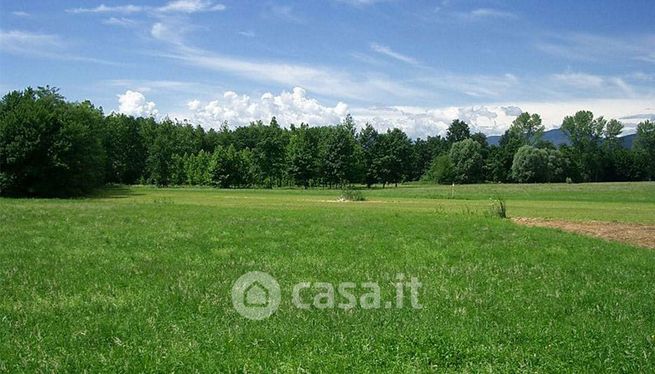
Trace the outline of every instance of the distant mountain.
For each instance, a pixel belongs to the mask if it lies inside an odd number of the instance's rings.
[[[634,141],[636,138],[636,134],[631,134],[629,135],[624,136],[618,139],[622,140],[621,141],[621,145],[622,144],[624,148],[631,149],[634,143]]]
[[[542,139],[551,142],[557,146],[564,144],[570,144],[568,137],[560,128],[545,131]],[[630,134],[619,138],[622,145],[626,148],[631,148],[633,144],[636,134]],[[501,136],[490,136],[486,139],[490,145],[498,145]]]

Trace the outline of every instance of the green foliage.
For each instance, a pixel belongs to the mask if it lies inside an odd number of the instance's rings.
[[[365,185],[370,188],[374,183],[378,182],[378,173],[376,160],[379,156],[380,151],[379,138],[379,134],[368,122],[365,127],[358,133],[357,138],[361,151],[362,159],[361,157],[363,172],[363,178],[362,180]]]
[[[567,161],[558,150],[545,149],[541,149],[528,145],[524,145],[519,149],[515,155],[512,167],[512,176],[514,180],[520,183],[531,183],[560,182],[564,180],[566,176],[567,166]]]
[[[375,174],[384,187],[386,184],[402,182],[406,178],[408,174],[405,168],[410,164],[411,150],[411,142],[407,136],[400,129],[393,129],[379,135],[377,143],[377,157],[373,163],[373,167]]]
[[[504,219],[508,218],[507,215],[507,207],[505,199],[501,197],[496,197],[491,200],[491,205],[489,209],[489,216]]]
[[[341,194],[339,198],[339,200],[346,201],[364,201],[366,200],[364,194],[359,190],[358,190],[351,188],[346,188],[342,189]]]
[[[273,117],[268,126],[262,124],[260,121],[250,126],[259,134],[255,138],[255,143],[253,147],[249,147],[253,152],[253,156],[255,175],[258,184],[265,187],[281,186],[286,168],[285,161],[286,155],[285,148],[288,142],[288,137],[285,131],[279,125],[275,117]]]
[[[347,124],[341,124],[332,128],[322,148],[322,171],[327,182],[331,186],[341,186],[351,183],[355,181],[356,159],[358,143],[355,140],[353,129]]]
[[[53,88],[8,93],[0,102],[0,195],[69,196],[83,194],[102,184],[209,185],[220,187],[278,187],[295,185],[305,187],[339,187],[360,183],[367,186],[397,184],[422,178],[441,183],[456,183],[531,181],[561,181],[642,180],[655,178],[653,122],[640,124],[634,150],[623,149],[619,139],[623,126],[619,121],[593,117],[591,112],[582,111],[565,119],[562,128],[571,138],[572,145],[557,147],[542,140],[543,127],[539,115],[522,113],[502,136],[498,146],[489,146],[485,134],[471,134],[468,124],[460,120],[452,121],[445,138],[438,136],[412,140],[399,128],[379,133],[368,123],[358,133],[353,118],[349,114],[339,125],[314,127],[304,124],[282,128],[274,117],[268,124],[258,121],[232,129],[224,122],[217,131],[167,119],[139,118],[118,114],[105,116],[88,102],[69,103]],[[516,173],[512,170],[517,152],[525,144],[542,150],[519,156]]]
[[[186,177],[186,184],[195,185],[203,185],[208,186],[212,184],[212,155],[202,150],[194,155],[188,155],[183,158],[185,162],[184,168]]]
[[[223,188],[236,187],[246,187],[250,185],[257,172],[257,167],[253,162],[253,158],[252,153],[248,150],[237,151],[233,144],[226,148],[218,147],[212,156],[209,167],[209,173],[212,185]]]
[[[520,147],[515,155],[512,167],[512,175],[515,180],[520,183],[535,182],[545,182],[547,178],[548,154],[546,150],[540,149],[527,145]]]
[[[452,145],[449,156],[452,163],[453,179],[457,183],[475,183],[482,180],[483,163],[482,148],[479,143],[469,138],[455,143]]]
[[[613,121],[609,122],[602,117],[594,118],[593,113],[589,111],[579,111],[573,116],[566,116],[561,127],[561,128],[568,136],[571,142],[571,150],[570,154],[573,162],[573,167],[577,169],[576,173],[584,181],[597,181],[601,179],[602,168],[601,157],[601,145],[604,133],[607,135],[610,141],[621,131],[622,125],[617,121]]]
[[[470,138],[470,132],[469,125],[465,122],[455,118],[452,122],[447,131],[446,140],[451,144],[462,141],[466,139]]]
[[[452,163],[448,154],[442,154],[434,159],[429,169],[424,178],[426,180],[442,184],[448,184],[454,182],[454,174],[453,167]]]
[[[428,173],[434,159],[438,156],[443,154],[447,154],[449,147],[449,145],[445,139],[440,136],[433,137],[429,135],[426,140],[420,138],[415,140],[413,145],[411,158],[412,166],[408,178],[411,180],[417,180],[423,177]]]
[[[637,160],[643,166],[642,168],[645,173],[645,177],[650,180],[655,179],[655,122],[649,120],[639,124],[637,127],[637,137],[635,141],[635,149]]]
[[[534,145],[540,142],[544,132],[545,128],[542,122],[541,117],[537,114],[531,114],[527,112],[523,112],[515,119],[510,127],[509,132],[515,137],[519,139],[522,145]]]
[[[288,171],[289,177],[293,180],[295,184],[302,186],[305,188],[309,187],[311,180],[317,177],[319,160],[318,159],[318,145],[315,139],[313,139],[307,125],[302,124],[300,128],[293,131],[286,151],[287,155]]]
[[[23,91],[14,91],[4,96],[0,104],[0,195],[37,196],[73,196],[87,193],[104,183],[105,163],[105,151],[102,146],[100,133],[103,120],[103,113],[88,102],[76,103],[67,103],[55,88],[41,87],[35,90],[28,88]]]

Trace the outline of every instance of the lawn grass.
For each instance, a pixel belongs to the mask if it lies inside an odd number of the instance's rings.
[[[336,202],[339,190],[229,190],[137,187],[109,189],[95,198],[70,200],[0,199],[0,371],[249,371],[368,371],[632,371],[653,372],[655,361],[655,252],[547,229],[523,227],[488,215],[489,197],[504,192],[510,216],[518,215],[653,223],[655,183],[628,184],[503,186],[457,186],[457,198],[440,198],[452,188],[420,185],[364,191],[365,202]],[[383,287],[383,299],[393,298],[388,288],[397,273],[418,277],[423,284],[419,299],[424,309],[299,310],[291,304],[291,285],[301,281],[351,282],[378,281]],[[269,272],[282,287],[282,303],[277,313],[262,322],[245,319],[231,307],[230,288],[239,275],[255,270]]]

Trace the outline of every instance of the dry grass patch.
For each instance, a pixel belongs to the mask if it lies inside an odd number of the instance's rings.
[[[655,249],[655,225],[650,225],[631,223],[626,223],[595,221],[572,221],[517,217],[512,219],[516,223],[529,226],[555,228],[567,231],[597,237],[608,240],[621,242],[648,248]]]

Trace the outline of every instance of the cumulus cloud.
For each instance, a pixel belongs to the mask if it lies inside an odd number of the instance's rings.
[[[291,92],[283,91],[278,96],[268,92],[257,98],[252,98],[247,95],[240,95],[232,91],[225,92],[222,98],[205,103],[198,100],[194,100],[187,103],[187,107],[191,114],[191,120],[207,127],[216,127],[225,121],[233,125],[239,125],[246,124],[252,121],[269,119],[275,116],[281,125],[286,126],[293,124],[307,123],[315,125],[334,124],[339,122],[348,112],[348,107],[344,102],[339,102],[333,107],[322,105],[318,100],[308,97],[304,88],[296,87]]]
[[[350,112],[361,129],[368,122],[381,132],[394,128],[402,129],[410,138],[424,138],[428,136],[445,135],[448,127],[455,118],[469,123],[472,132],[481,132],[487,135],[499,135],[509,128],[514,119],[523,112],[538,113],[547,129],[559,127],[564,117],[580,110],[591,110],[597,116],[620,119],[625,125],[624,134],[633,132],[637,122],[654,117],[652,99],[598,99],[543,102],[506,102],[477,105],[440,107],[400,106],[372,106],[351,107],[343,102],[330,105],[310,96],[303,88],[296,87],[290,91],[283,91],[278,94],[267,92],[260,96],[251,96],[231,91],[225,91],[220,98],[213,100],[194,99],[182,104],[186,109],[178,112],[165,112],[169,117],[184,119],[207,128],[217,128],[227,121],[232,126],[246,125],[250,122],[260,120],[267,121],[274,115],[282,126],[304,123],[312,125],[332,125],[340,122]],[[134,81],[116,81],[114,85],[133,88],[119,96],[119,112],[131,115],[162,117],[155,103],[147,100],[143,94],[147,89],[134,89],[139,85]],[[201,92],[188,83],[171,81],[142,82],[149,87],[170,88],[178,91],[177,95]],[[202,95],[210,95],[211,89]]]
[[[489,106],[481,105],[479,106],[432,108],[395,106],[387,107],[373,107],[353,110],[353,116],[360,123],[370,123],[379,131],[385,131],[390,128],[400,128],[413,138],[424,138],[428,136],[445,135],[448,127],[453,120],[458,119],[465,121],[471,126],[472,132],[482,132],[489,135],[501,133],[507,129],[516,116],[512,113],[508,114],[502,106]]]
[[[117,95],[119,103],[118,112],[128,115],[148,117],[154,116],[156,117],[159,113],[154,102],[146,100],[145,96],[141,92],[128,90],[123,94]]]
[[[233,91],[226,91],[220,99],[207,102],[203,102],[197,99],[187,102],[188,118],[191,122],[210,128],[216,128],[226,121],[233,126],[241,125],[258,120],[268,120],[274,115],[282,126],[293,124],[307,123],[311,125],[329,125],[339,123],[347,113],[351,112],[360,128],[369,123],[379,131],[395,128],[401,129],[413,138],[441,135],[445,135],[447,128],[454,119],[464,120],[469,124],[474,132],[480,131],[489,134],[499,134],[506,130],[517,115],[521,113],[521,109],[517,107],[495,105],[491,106],[482,105],[478,106],[431,108],[403,106],[380,106],[349,109],[347,104],[339,102],[334,106],[324,105],[314,98],[309,97],[303,88],[297,87],[290,92],[284,91],[277,95],[268,92],[257,98],[238,94]]]
[[[501,108],[506,115],[509,116],[518,116],[524,112],[519,107],[509,105],[511,106],[505,106],[501,107]]]

